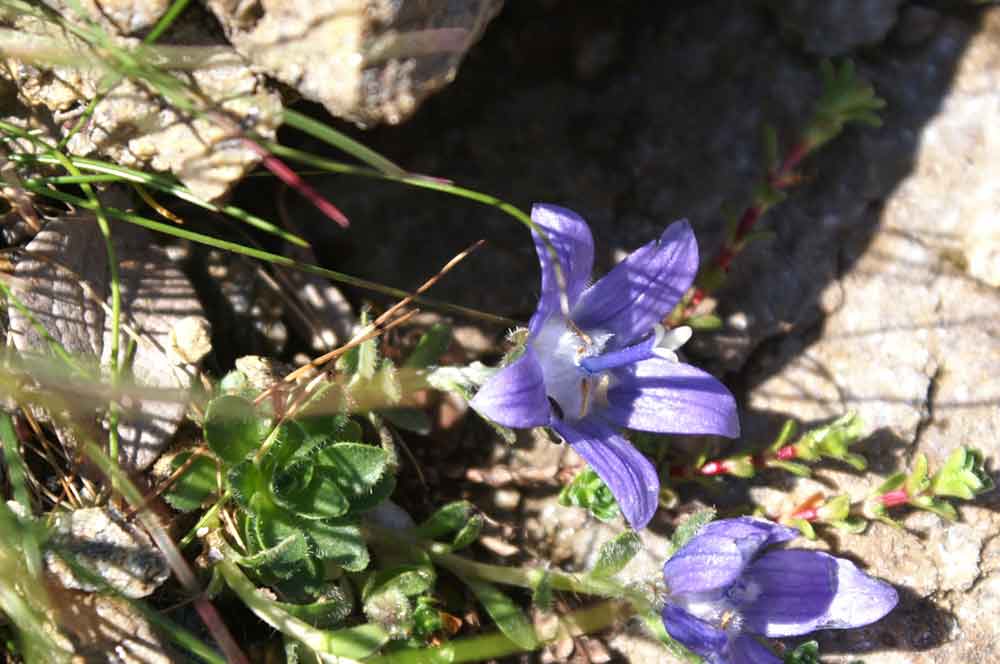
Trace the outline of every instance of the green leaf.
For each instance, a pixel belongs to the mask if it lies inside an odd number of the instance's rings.
[[[611,491],[599,476],[592,469],[588,468],[579,473],[572,481],[561,490],[558,499],[559,505],[581,507],[587,510],[601,521],[610,522],[618,518],[620,512],[619,507]]]
[[[688,517],[685,521],[678,525],[671,537],[668,557],[674,554],[680,549],[706,525],[715,519],[716,513],[714,509],[706,509],[696,512]]]
[[[306,465],[312,468],[312,476],[308,485],[301,488],[294,494],[279,495],[275,486],[274,500],[298,516],[305,519],[322,519],[342,516],[350,510],[351,505],[347,497],[343,493],[338,479],[328,466],[314,466],[305,459],[302,464],[295,464],[289,469],[291,473],[299,466]]]
[[[420,595],[430,590],[436,581],[436,575],[432,565],[406,564],[379,571],[370,577],[366,583],[362,595],[364,599],[391,588],[397,590],[407,597],[412,597]]]
[[[340,414],[328,416],[310,416],[297,419],[296,422],[301,428],[308,439],[323,439],[329,441],[360,442],[362,438],[362,430],[360,425],[352,418],[346,415]]]
[[[414,408],[391,408],[378,411],[383,417],[396,427],[422,435],[429,435],[433,429],[433,425],[429,416],[422,410]]]
[[[821,664],[819,646],[817,641],[810,641],[799,645],[795,650],[787,653],[784,660],[784,664]]]
[[[876,489],[874,495],[883,495],[902,487],[906,481],[906,474],[902,472],[899,472],[892,475]]]
[[[815,540],[817,537],[813,525],[808,521],[804,519],[794,519],[791,524],[798,529],[803,536],[810,540]]]
[[[350,572],[362,571],[368,566],[370,559],[368,551],[356,520],[345,517],[344,518],[324,520],[300,520],[298,524],[312,545],[312,553],[318,558],[332,562]]]
[[[769,448],[772,451],[776,452],[781,448],[786,445],[789,440],[794,436],[797,431],[797,423],[793,420],[790,419],[785,421],[779,434]]]
[[[288,579],[303,573],[303,569],[309,566],[308,559],[310,552],[310,547],[302,531],[286,513],[273,509],[260,513],[251,513],[247,515],[248,531],[254,534],[253,538],[261,547],[254,553],[271,550],[274,555],[267,563],[266,571],[281,579]]]
[[[479,580],[468,578],[462,578],[472,591],[501,631],[506,637],[525,650],[534,650],[538,644],[533,626],[517,605],[506,595],[493,585]]]
[[[610,577],[621,571],[632,559],[642,547],[642,541],[636,531],[628,530],[607,542],[600,549],[597,561],[589,574],[596,577]]]
[[[318,465],[317,472],[321,469],[323,474],[330,477],[350,503],[369,501],[386,472],[389,462],[389,455],[384,449],[370,445],[359,443],[338,443],[323,448],[314,456]],[[386,486],[382,484],[383,492]]]
[[[947,501],[930,496],[921,496],[911,499],[909,504],[936,514],[947,521],[958,521],[958,513],[954,506]]]
[[[315,627],[328,627],[340,624],[350,616],[353,609],[353,603],[350,597],[334,584],[324,591],[324,597],[314,602],[302,604],[283,602],[274,602],[276,607]]]
[[[922,453],[918,453],[915,457],[912,470],[904,484],[907,494],[911,496],[917,496],[923,493],[930,485],[930,481],[928,477],[928,461],[926,455]]]
[[[182,512],[192,511],[202,506],[210,496],[214,495],[218,488],[217,476],[218,466],[214,458],[204,454],[199,454],[194,459],[191,464],[175,481],[168,491],[163,494],[166,501],[175,509]],[[175,471],[180,468],[191,459],[192,452],[187,451],[176,455],[171,461],[171,469]]]
[[[407,368],[421,369],[436,364],[440,358],[446,351],[452,341],[452,330],[449,325],[442,323],[435,323],[423,334],[412,352],[402,365]]]
[[[259,447],[258,418],[251,402],[238,396],[226,395],[212,400],[207,407],[204,426],[204,434],[208,445],[219,458],[229,464],[236,464]]]
[[[251,555],[238,557],[233,560],[237,564],[245,568],[258,569],[264,568],[282,560],[303,558],[306,554],[305,541],[299,534],[292,534],[271,547],[265,548]],[[295,551],[296,547],[303,547],[301,552]]]
[[[372,655],[388,642],[390,636],[381,626],[373,624],[363,624],[358,626],[329,632],[325,635],[329,651],[335,652],[341,657],[356,660],[362,660]]]
[[[851,516],[841,520],[835,520],[827,522],[831,525],[845,532],[853,534],[861,534],[867,529],[868,523],[865,519],[859,516]]]
[[[944,465],[934,476],[931,481],[931,493],[936,496],[949,496],[971,501],[976,495],[993,489],[993,481],[985,468],[981,452],[971,448],[959,447],[948,458]]]
[[[262,493],[266,493],[266,481],[259,468],[250,460],[245,460],[232,467],[227,475],[227,477],[231,492],[235,500],[245,509],[253,509],[255,496]]]
[[[552,574],[546,569],[539,577],[533,588],[532,603],[539,610],[547,612],[552,610],[553,600],[553,592],[551,580]]]
[[[704,314],[692,317],[687,320],[686,324],[696,331],[712,331],[721,329],[723,326],[723,321],[717,316],[713,314]]]
[[[436,539],[442,536],[463,529],[476,512],[476,508],[470,503],[466,501],[456,501],[445,505],[440,508],[425,521],[414,529],[414,534],[423,539]]]
[[[785,461],[774,459],[772,459],[767,462],[768,467],[782,469],[794,475],[801,477],[809,477],[811,474],[811,469],[807,466],[803,464],[789,461]]]

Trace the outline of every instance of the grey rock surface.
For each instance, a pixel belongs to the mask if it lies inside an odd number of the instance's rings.
[[[112,588],[129,598],[147,597],[168,578],[169,569],[165,558],[146,533],[137,526],[126,522],[121,516],[97,507],[56,514],[52,519],[52,538],[49,545],[62,548],[74,555],[78,563],[92,569]],[[46,566],[64,588],[93,592],[99,589],[88,581],[79,578],[57,553],[47,551],[45,555]]]
[[[175,347],[178,337],[174,328],[185,329],[194,321],[199,328],[205,325],[202,308],[187,277],[169,260],[164,249],[155,244],[147,231],[123,222],[111,228],[118,262],[123,306],[119,361],[124,365],[131,331],[137,340],[129,371],[123,372],[126,395],[118,427],[121,463],[138,471],[151,465],[169,442],[187,410],[187,394],[196,370]],[[105,309],[110,287],[105,247],[94,218],[86,216],[60,218],[50,222],[24,249],[24,258],[15,265],[15,293],[36,321],[82,365],[96,372],[109,369],[111,356],[111,316]],[[106,406],[109,395],[95,394],[94,387],[76,377],[54,374],[50,364],[47,373],[35,375],[50,389],[62,394],[67,407],[73,408],[86,422],[87,414]],[[30,318],[12,303],[8,307],[10,326],[9,343],[20,352],[51,356],[48,342],[36,329]],[[59,436],[72,445],[76,440],[71,432],[58,425]]]
[[[208,0],[207,5],[214,12],[234,47],[259,69],[297,90],[306,98],[323,104],[330,113],[363,125],[397,123],[410,115],[425,97],[451,81],[463,56],[502,5],[502,0],[405,0],[390,2],[382,0],[283,0],[240,2],[233,0]]]
[[[811,53],[824,56],[838,56],[847,54],[856,49],[880,43],[897,21],[899,9],[905,0],[826,0],[820,3],[809,0],[774,0],[770,3],[776,17],[784,28],[792,32],[801,39],[803,49]]]
[[[66,631],[65,648],[74,653],[73,664],[179,664],[188,660],[177,655],[143,615],[124,599],[85,593],[68,593],[64,602],[59,605],[58,615],[60,624]]]

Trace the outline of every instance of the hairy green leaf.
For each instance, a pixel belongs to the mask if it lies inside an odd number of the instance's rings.
[[[258,418],[251,401],[232,395],[225,395],[214,399],[207,406],[204,425],[204,433],[208,446],[223,460],[229,464],[236,464],[257,448],[259,444]]]

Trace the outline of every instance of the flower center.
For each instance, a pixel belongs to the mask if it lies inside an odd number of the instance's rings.
[[[539,357],[549,398],[556,402],[565,419],[572,421],[581,419],[587,415],[595,403],[599,402],[607,387],[608,379],[601,371],[594,372],[586,370],[582,363],[589,358],[599,357],[613,334],[602,330],[590,330],[583,332],[559,316],[552,316],[542,327],[531,343]]]
[[[725,595],[711,594],[710,596],[688,595],[680,597],[673,597],[668,601],[684,609],[692,615],[720,630],[732,634],[740,633],[743,623],[743,618],[732,601]]]

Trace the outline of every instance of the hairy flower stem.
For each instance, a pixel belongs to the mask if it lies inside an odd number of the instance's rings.
[[[495,583],[533,589],[538,586],[547,575],[550,586],[556,590],[627,600],[640,609],[650,608],[650,601],[640,593],[609,579],[551,571],[540,568],[522,567],[509,567],[478,562],[449,552],[447,546],[432,544],[427,550],[434,561],[461,576],[474,578]]]
[[[446,662],[456,664],[494,659],[529,651],[498,632],[457,639],[435,647],[399,651],[366,659],[363,664],[424,664],[428,662]],[[535,635],[540,647],[567,637],[576,637],[604,630],[633,615],[636,610],[625,602],[607,601],[594,606],[576,610],[560,618],[557,625],[543,634],[536,628]]]
[[[226,583],[249,609],[259,618],[284,634],[300,642],[315,652],[321,661],[327,664],[356,664],[360,652],[367,650],[364,641],[368,640],[376,648],[387,638],[376,625],[371,624],[356,628],[333,631],[318,629],[284,611],[261,593],[232,560],[236,554],[218,537],[212,537],[212,544],[222,552],[222,559],[216,566]]]

